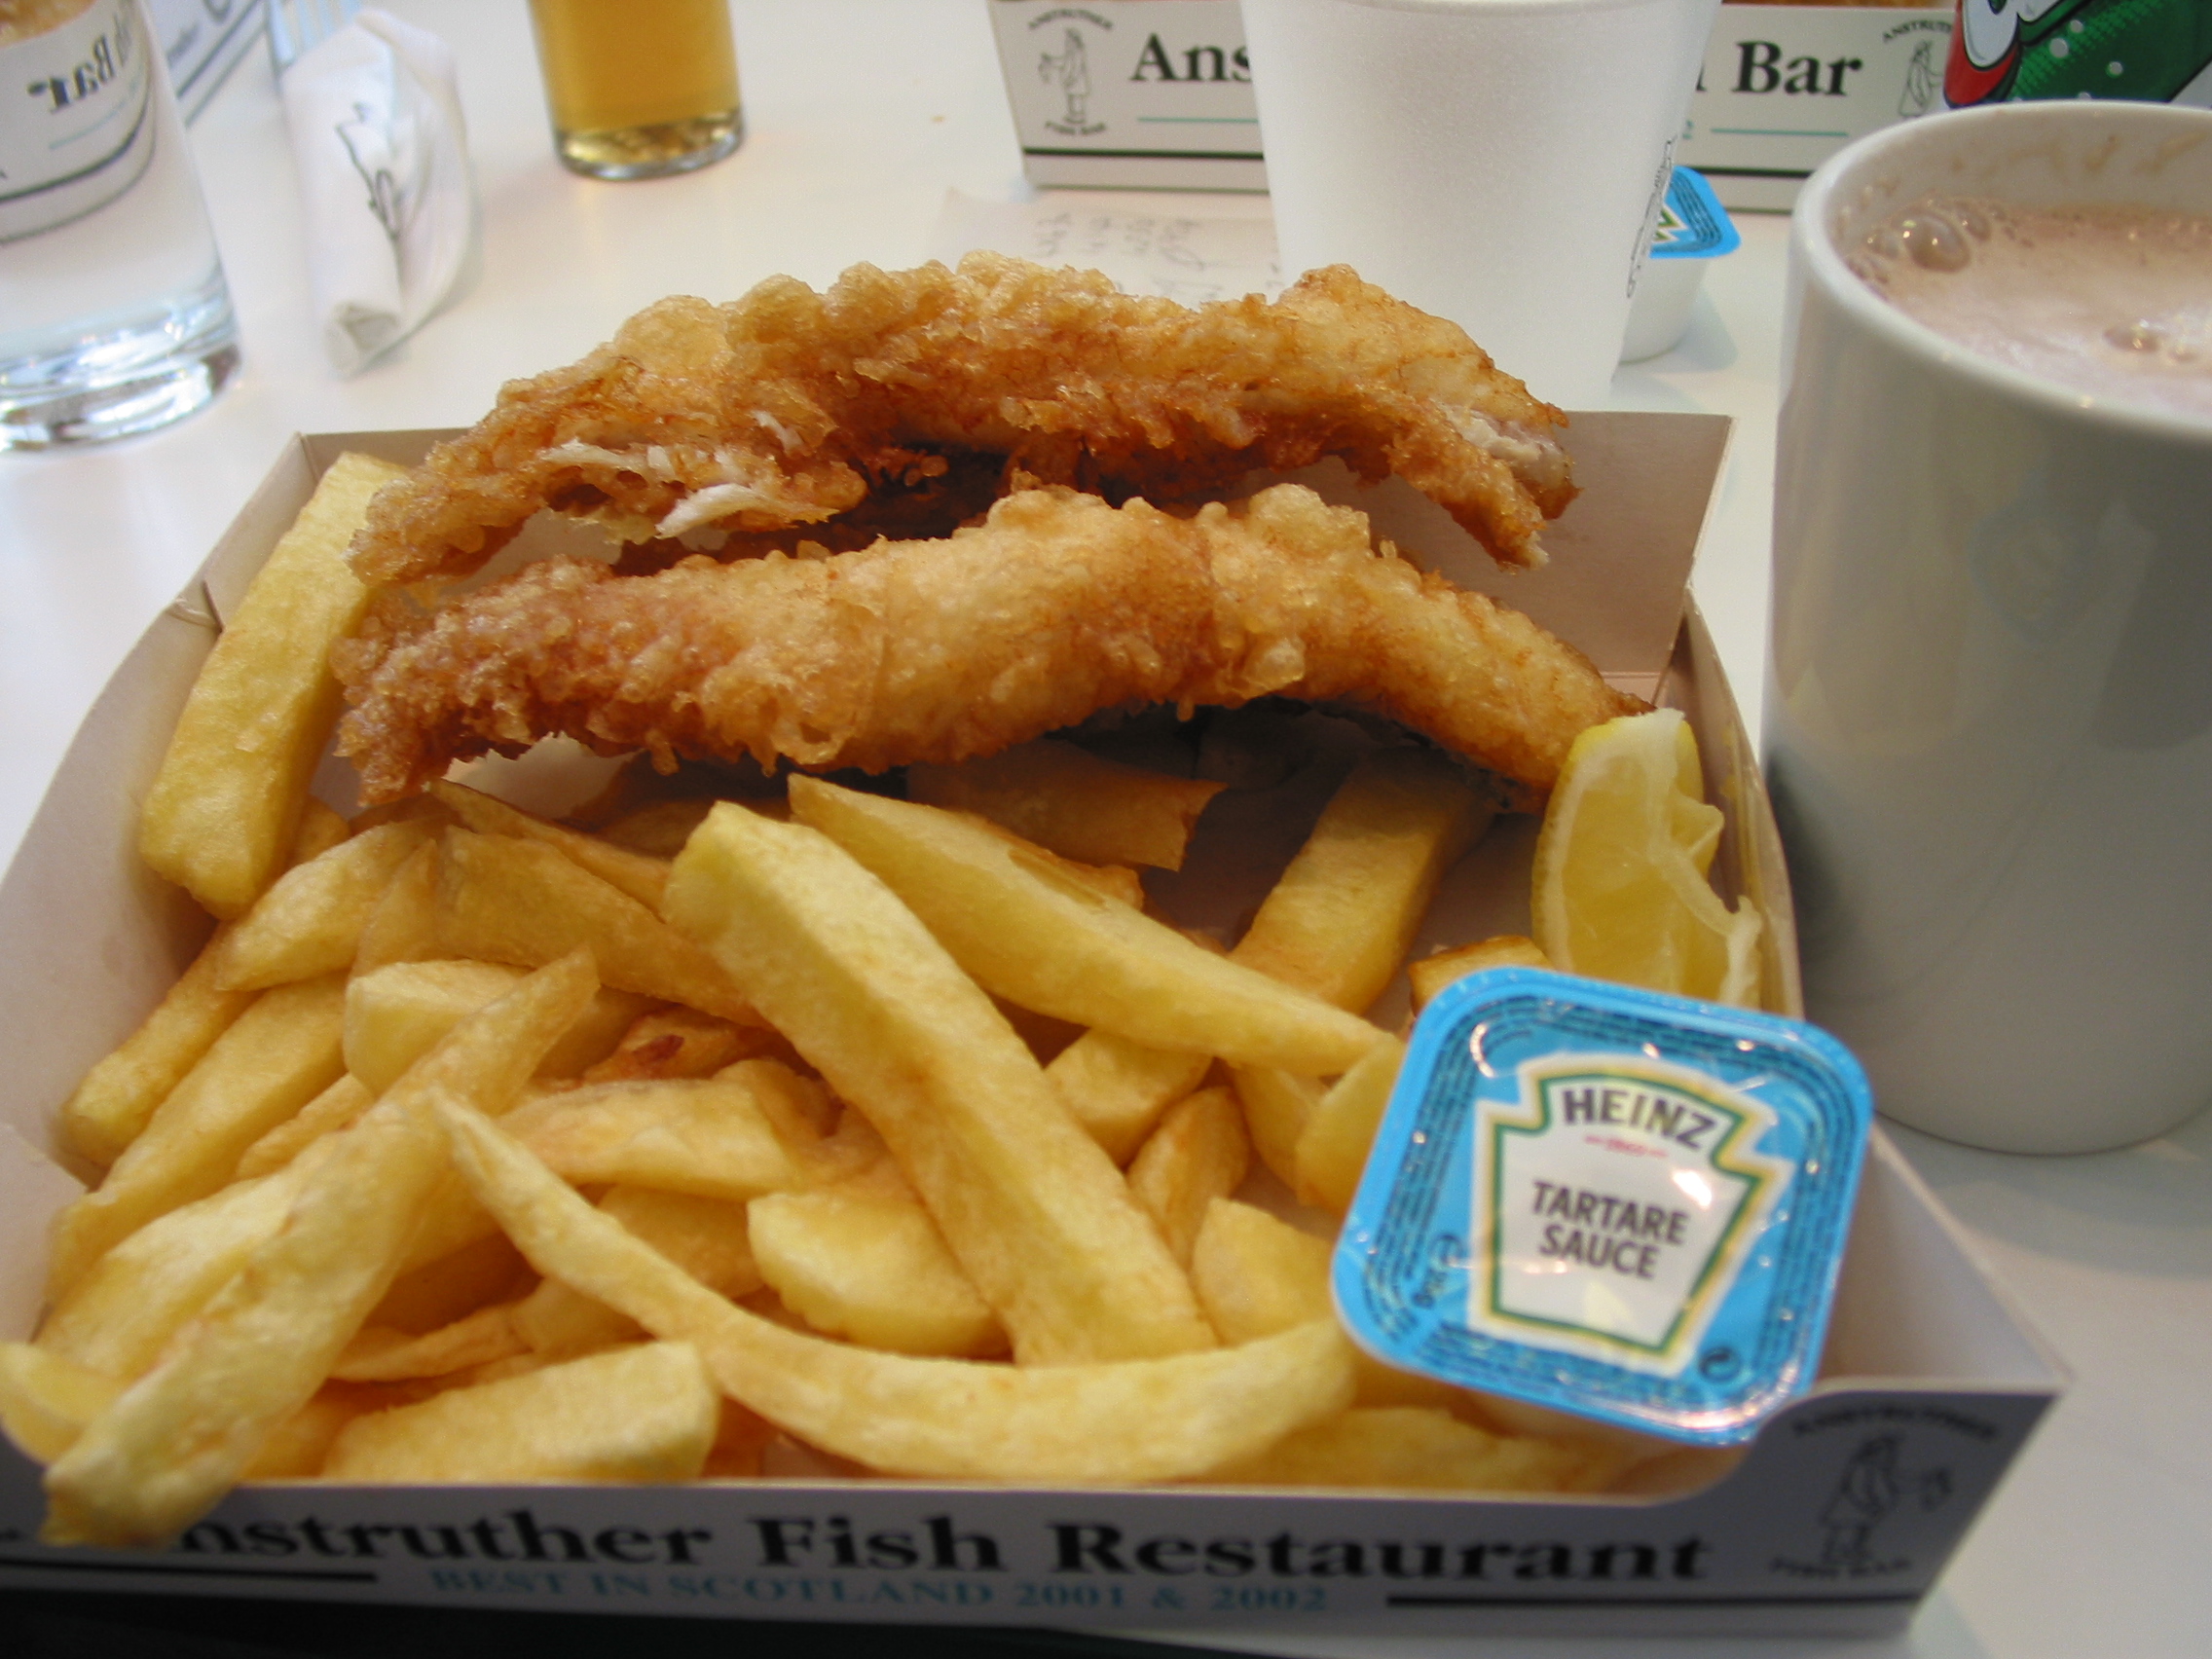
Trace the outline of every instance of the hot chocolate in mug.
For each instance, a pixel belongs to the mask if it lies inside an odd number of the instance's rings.
[[[2022,224],[2087,226],[2086,269],[2098,270],[2100,225],[2212,213],[2212,110],[2065,99],[1962,111],[1885,129],[1840,152],[1811,179],[1795,209],[1779,445],[1766,753],[1798,904],[1808,1014],[1858,1051],[1885,1114],[1943,1137],[2009,1152],[2113,1149],[2163,1132],[2212,1102],[2212,414],[2077,383],[2062,360],[1993,356],[1904,313],[1859,273],[1913,254],[1899,216],[1926,209],[1931,260],[1968,259]],[[2212,315],[2212,265],[2194,305],[2160,316],[2114,315],[2088,331],[2083,350],[2164,350],[2187,375]],[[1999,313],[2041,308],[2050,295],[2005,289],[2059,263],[2029,258],[1989,278]]]

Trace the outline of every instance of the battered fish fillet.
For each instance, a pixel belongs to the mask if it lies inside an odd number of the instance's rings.
[[[1540,795],[1581,729],[1642,705],[1607,686],[1586,658],[1522,615],[1374,547],[1364,515],[1281,484],[1236,505],[1209,504],[1183,518],[1135,499],[1121,507],[1062,488],[1016,493],[948,539],[721,563],[699,557],[651,575],[623,575],[590,559],[548,559],[422,615],[388,592],[333,660],[352,705],[340,733],[371,801],[397,797],[442,773],[449,762],[565,732],[604,752],[645,748],[663,763],[685,756],[870,770],[986,755],[1117,707],[1157,703],[1235,706],[1268,694],[1351,705],[1388,717]]]
[[[815,538],[852,548],[875,537],[944,535],[1013,488],[1062,483],[1120,499],[1186,500],[1219,493],[1256,467],[1295,468],[1334,454],[1370,480],[1394,472],[1440,502],[1503,564],[1541,564],[1540,530],[1573,496],[1567,458],[1553,434],[1565,418],[1503,372],[1457,326],[1406,306],[1342,267],[1311,273],[1271,306],[1258,296],[1198,308],[1121,294],[1105,277],[977,252],[953,271],[935,264],[895,275],[857,265],[823,295],[788,276],[769,279],[730,306],[677,296],[648,307],[580,363],[504,387],[492,414],[379,497],[352,551],[356,571],[373,585],[457,578],[477,568],[540,506],[598,522],[634,544],[704,530],[745,537],[841,519]]]

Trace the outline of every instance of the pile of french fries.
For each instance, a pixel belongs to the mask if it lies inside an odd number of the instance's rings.
[[[306,793],[337,713],[325,653],[366,603],[342,555],[387,465],[350,456],[333,468],[220,637],[144,808],[144,855],[219,919],[205,951],[63,1108],[64,1140],[100,1178],[55,1224],[45,1316],[33,1342],[0,1345],[0,1419],[47,1471],[49,1542],[161,1545],[245,1479],[658,1481],[827,1473],[1066,1484],[1197,1483],[1588,1492],[1616,1479],[1637,1450],[1379,1364],[1346,1341],[1327,1291],[1331,1225],[1350,1199],[1404,1048],[1363,1015],[1399,972],[1439,881],[1491,820],[1480,786],[1433,751],[1380,746],[1350,768],[1232,950],[1148,914],[1139,869],[1174,869],[1219,782],[1130,766],[1058,741],[856,790],[810,778],[732,800],[625,781],[576,824],[548,821],[455,782],[347,822]],[[1489,942],[1418,968],[1418,991],[1529,946]],[[1215,780],[1269,771],[1269,720],[1242,752],[1211,758]]]

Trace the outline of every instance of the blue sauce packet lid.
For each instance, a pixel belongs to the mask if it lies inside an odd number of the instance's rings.
[[[1735,250],[1741,243],[1740,233],[1703,176],[1693,168],[1677,166],[1673,170],[1648,253],[1653,258],[1715,258]]]
[[[1810,1385],[1817,1369],[1873,1109],[1860,1066],[1836,1040],[1800,1021],[1541,971],[1509,967],[1476,974],[1448,986],[1422,1013],[1332,1263],[1335,1300],[1353,1338],[1384,1362],[1475,1388],[1695,1444],[1725,1445],[1751,1439],[1764,1418]]]

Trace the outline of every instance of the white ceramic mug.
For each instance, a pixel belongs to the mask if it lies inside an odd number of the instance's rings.
[[[2119,1147],[2163,1132],[2212,1101],[2212,421],[2090,397],[1970,353],[1889,305],[1848,269],[1842,254],[1873,225],[1931,192],[1994,197],[2027,206],[2132,203],[2212,216],[2212,112],[2137,103],[2055,101],[2006,105],[1915,121],[1861,139],[1814,175],[1795,209],[1777,477],[1775,579],[1766,717],[1768,765],[1796,892],[1809,1014],[1859,1051],[1888,1116],[1944,1137],[2000,1151],[2073,1152]]]
[[[1243,0],[1242,12],[1284,273],[1344,262],[1406,302],[1456,322],[1537,396],[1568,408],[1604,407],[1621,351],[1631,299],[1670,174],[1672,157],[1717,8],[1717,0]]]

